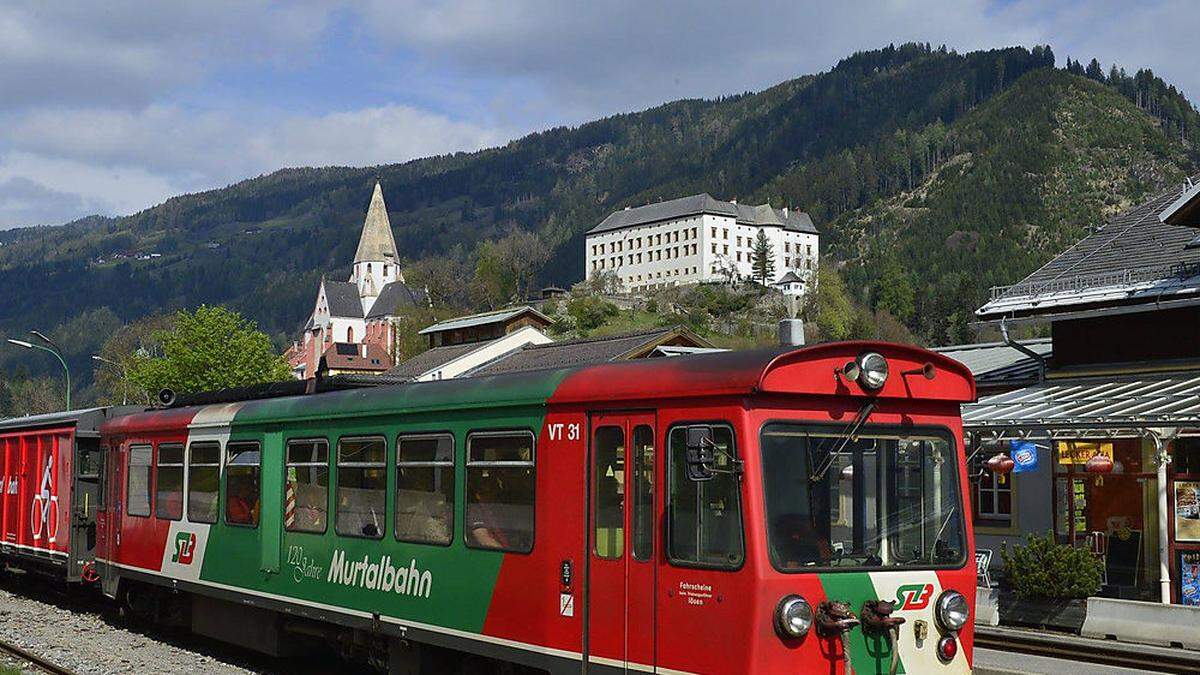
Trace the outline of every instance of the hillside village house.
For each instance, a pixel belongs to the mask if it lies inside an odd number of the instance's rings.
[[[1190,184],[1174,186],[1115,217],[1016,285],[993,289],[990,301],[976,311],[980,321],[1009,325],[1035,321],[1050,324],[1051,340],[1023,342],[1024,359],[993,345],[976,349],[954,348],[957,358],[974,360],[993,375],[988,383],[1034,378],[1024,386],[985,395],[963,409],[964,429],[973,463],[972,497],[977,549],[997,552],[1003,542],[1018,543],[1024,534],[1054,531],[1061,542],[1090,548],[1105,564],[1105,594],[1200,606],[1200,186]],[[1027,471],[993,476],[986,461],[1000,453],[1024,456]]]
[[[808,214],[787,208],[777,209],[768,204],[753,206],[717,200],[705,193],[643,206],[615,211],[586,234],[586,279],[607,271],[614,274],[624,292],[637,293],[664,287],[725,280],[728,274],[741,279],[753,279],[752,258],[756,239],[760,231],[766,235],[774,260],[774,277],[769,281],[788,294],[801,295],[816,276],[819,235]]]
[[[427,304],[427,295],[423,290],[411,288],[405,284],[381,186],[377,181],[366,214],[349,281],[340,282],[322,278],[312,314],[304,329],[302,341],[293,344],[285,354],[296,377],[303,379],[314,377],[325,362],[327,368],[343,373],[376,373],[385,371],[395,364],[395,328],[393,319],[397,310]]]

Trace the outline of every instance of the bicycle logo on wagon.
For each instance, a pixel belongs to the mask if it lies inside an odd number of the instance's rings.
[[[48,543],[55,543],[57,537],[58,523],[58,496],[51,493],[53,465],[53,455],[48,455],[44,468],[39,492],[34,495],[31,509],[30,522],[33,540],[38,542],[42,537],[44,529]]]

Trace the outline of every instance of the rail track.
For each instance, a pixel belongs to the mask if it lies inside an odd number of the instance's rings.
[[[0,653],[7,655],[17,660],[28,663],[36,670],[53,675],[75,675],[74,671],[67,669],[22,648],[0,639]]]
[[[1067,634],[1058,634],[1008,628],[976,626],[974,645],[978,647],[1018,654],[1025,654],[1067,660],[1074,662],[1128,668],[1141,671],[1192,674],[1200,672],[1200,652],[1187,650],[1180,647],[1162,647],[1088,638]]]

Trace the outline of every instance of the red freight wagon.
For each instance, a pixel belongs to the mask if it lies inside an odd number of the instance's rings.
[[[7,566],[62,577],[72,583],[90,577],[96,540],[95,522],[101,463],[99,425],[116,414],[127,412],[133,408],[94,408],[0,420],[0,484],[3,490],[0,500],[0,562]]]

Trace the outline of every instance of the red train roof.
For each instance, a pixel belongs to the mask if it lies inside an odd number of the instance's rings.
[[[845,395],[895,399],[928,400],[962,403],[976,400],[975,383],[970,371],[962,364],[943,355],[917,347],[879,342],[858,341],[827,343],[793,349],[769,349],[638,360],[585,367],[567,377],[552,396],[552,401],[576,403],[772,393],[794,395]],[[878,352],[888,360],[890,375],[885,385],[877,392],[871,392],[835,374],[838,369],[868,350]],[[935,376],[930,380],[924,378],[920,370],[927,362],[935,367]]]

